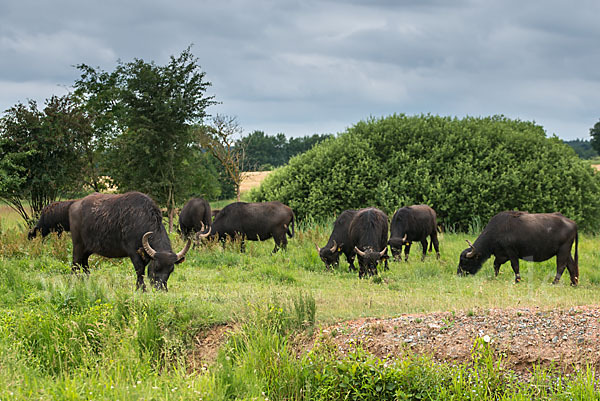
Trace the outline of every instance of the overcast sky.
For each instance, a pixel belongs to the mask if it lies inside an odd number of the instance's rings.
[[[209,113],[235,115],[246,133],[260,129],[269,134],[283,133],[294,136],[341,132],[358,121],[394,113],[485,116],[496,114],[538,122],[550,134],[564,139],[587,138],[591,127],[600,120],[600,0],[581,1],[367,0],[342,1],[284,0],[210,0],[96,1],[74,0],[0,0],[0,111],[31,98],[41,103],[51,95],[64,95],[79,75],[73,65],[83,63],[112,72],[118,59],[126,62],[139,58],[165,65],[171,55],[179,55],[189,44],[212,85],[208,91],[222,104],[209,108]]]

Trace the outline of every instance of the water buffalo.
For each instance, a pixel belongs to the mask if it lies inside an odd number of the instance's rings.
[[[531,214],[526,212],[512,211],[504,211],[492,217],[482,232],[473,244],[468,241],[470,247],[461,252],[457,273],[461,275],[466,273],[473,274],[480,270],[483,264],[491,255],[495,255],[494,268],[497,277],[501,265],[509,260],[515,274],[515,282],[519,282],[521,278],[519,272],[519,259],[537,262],[547,260],[556,255],[557,271],[553,284],[557,284],[566,266],[569,271],[572,285],[577,285],[579,279],[578,256],[578,233],[576,223],[559,213],[549,213]],[[571,256],[571,248],[575,240],[575,260]]]
[[[350,224],[358,211],[356,210],[344,210],[334,222],[333,230],[326,245],[322,248],[315,244],[320,257],[325,264],[327,268],[338,265],[340,252],[344,253],[349,264],[349,271],[355,270],[354,263],[355,254],[354,247],[349,237],[349,230]]]
[[[84,272],[89,273],[88,259],[91,254],[96,254],[110,258],[130,257],[137,274],[137,288],[145,291],[144,275],[146,266],[149,262],[148,275],[157,289],[167,290],[167,281],[174,268],[174,264],[182,263],[191,243],[189,239],[182,251],[176,254],[172,250],[170,240],[162,223],[162,214],[152,199],[139,191],[116,195],[95,193],[73,203],[69,210],[69,217],[73,243],[73,268],[75,272],[80,266]]]
[[[66,201],[60,201],[54,202],[44,207],[41,212],[40,217],[35,227],[30,230],[28,234],[28,239],[31,240],[37,236],[38,230],[44,238],[52,232],[56,232],[59,237],[60,237],[63,231],[70,232],[69,215],[69,209],[71,205],[76,200],[70,200]]]
[[[203,232],[204,227],[209,228],[212,222],[212,217],[210,204],[202,198],[191,198],[183,207],[179,216],[179,223],[180,231],[183,237],[188,238],[195,233]]]
[[[422,246],[422,262],[425,258],[427,249],[427,237],[430,237],[429,252],[434,245],[438,260],[440,256],[439,249],[439,243],[437,237],[437,224],[435,211],[430,207],[426,205],[414,205],[403,207],[397,210],[393,216],[390,229],[390,238],[388,242],[391,248],[394,259],[401,261],[402,246],[404,245],[405,261],[407,261],[412,241],[419,241]]]
[[[287,243],[286,233],[291,239],[294,235],[295,219],[292,209],[278,201],[253,203],[237,202],[227,205],[218,213],[213,222],[210,233],[211,236],[218,236],[219,240],[223,241],[228,237],[234,239],[239,237],[241,241],[241,251],[244,252],[245,246],[245,240],[262,241],[273,237],[275,244],[274,253],[280,248],[286,249]],[[290,225],[292,230],[290,233]]]
[[[384,260],[386,270],[388,262],[387,250],[388,228],[388,218],[386,214],[380,210],[375,208],[366,208],[358,211],[350,223],[349,236],[354,252],[358,255],[359,269],[359,279],[367,275],[377,275],[377,266],[380,260]]]

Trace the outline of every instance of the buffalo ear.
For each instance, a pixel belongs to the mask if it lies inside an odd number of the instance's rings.
[[[185,257],[182,257],[182,258],[176,261],[175,264],[179,264],[185,261]]]

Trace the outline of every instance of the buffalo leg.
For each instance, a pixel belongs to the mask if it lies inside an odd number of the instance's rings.
[[[571,285],[576,286],[578,285],[578,281],[579,271],[578,266],[574,259],[569,255],[567,264],[567,268],[570,274],[571,284]]]
[[[559,281],[564,271],[565,267],[568,269],[570,276],[571,281],[571,285],[576,286],[578,282],[579,269],[575,261],[571,256],[570,250],[571,252],[572,243],[569,243],[568,246],[563,246],[559,251],[556,258],[557,264],[557,273],[555,278],[552,284],[557,284]]]
[[[73,246],[73,261],[72,272],[75,273],[81,268],[85,273],[89,273],[88,259],[91,253],[87,252],[79,247]]]
[[[286,250],[287,246],[287,240],[286,236],[285,231],[284,231],[281,236],[275,236],[273,237],[275,242],[275,247],[272,252],[276,253],[280,247],[282,250]]]
[[[435,248],[436,254],[436,259],[440,260],[439,243],[437,236],[437,232],[435,232],[430,236],[430,240],[432,244],[433,242],[433,247]]]
[[[346,258],[349,265],[349,272],[351,272],[356,271],[356,267],[354,265],[355,254],[346,254]]]
[[[521,280],[521,278],[519,270],[519,263],[518,258],[514,257],[512,257],[510,258],[511,266],[515,274],[515,283],[519,283]]]
[[[503,258],[496,256],[495,260],[494,261],[494,266],[495,276],[497,277],[499,273],[501,265],[505,263],[508,259],[507,258]]]
[[[421,261],[424,261],[426,256],[427,249],[428,243],[426,238],[421,241],[422,249],[422,256]]]
[[[404,247],[405,259],[406,263],[408,260],[409,253],[410,251],[411,243],[407,243]]]
[[[140,255],[136,254],[133,256],[129,256],[134,266],[136,273],[137,277],[136,284],[136,288],[137,290],[141,289],[144,293],[146,290],[146,286],[144,282],[144,276],[145,272],[146,264]]]
[[[383,257],[384,263],[384,270],[387,271],[389,270],[388,263],[388,258],[389,260],[387,247],[386,245],[386,251]]]

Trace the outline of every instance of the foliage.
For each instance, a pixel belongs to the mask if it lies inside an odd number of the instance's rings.
[[[438,215],[438,221],[450,228],[466,230],[477,215],[484,222],[500,211],[517,209],[532,212],[560,212],[573,219],[584,229],[600,229],[600,177],[556,137],[546,138],[544,130],[533,123],[507,119],[502,116],[460,119],[428,115],[410,116],[401,114],[360,122],[335,139],[327,140],[301,155],[291,159],[288,165],[273,172],[252,196],[255,201],[278,200],[289,205],[300,219],[310,216],[321,218],[332,216],[346,209],[373,206],[381,208],[390,215],[400,206],[423,203],[433,206]]]
[[[205,148],[220,162],[228,177],[233,183],[235,187],[237,201],[240,201],[240,186],[243,179],[243,169],[245,157],[245,150],[243,146],[236,146],[235,141],[235,137],[241,134],[242,130],[235,117],[220,115],[213,117],[210,124],[196,127],[195,132],[198,142]]]
[[[29,225],[35,223],[43,207],[75,188],[81,188],[83,184],[87,147],[92,135],[90,123],[86,115],[74,98],[68,95],[61,97],[54,96],[47,100],[44,109],[40,111],[35,101],[31,101],[26,105],[20,103],[8,109],[0,121],[0,199],[12,206]],[[24,202],[28,202],[31,209],[30,214]]]
[[[593,149],[598,153],[600,153],[600,121],[599,121],[594,124],[594,125],[590,130],[590,134],[591,138],[590,143]]]
[[[586,140],[576,139],[577,140],[565,141],[563,142],[570,146],[576,153],[580,158],[588,160],[590,159],[597,158],[599,155],[597,151],[592,147],[590,140]]]
[[[191,193],[204,192],[203,178],[212,173],[202,165],[204,159],[196,145],[191,127],[201,122],[206,115],[206,108],[215,103],[212,96],[204,95],[210,83],[205,80],[205,74],[201,70],[189,47],[176,57],[172,55],[169,62],[164,67],[139,59],[126,63],[121,62],[111,74],[83,65],[79,65],[82,75],[75,85],[77,95],[89,101],[88,106],[102,135],[103,143],[107,146],[106,155],[109,174],[121,191],[135,190],[150,194],[160,205],[166,205],[171,218],[175,205],[188,198]]]
[[[278,167],[283,165],[288,162],[290,158],[298,154],[303,153],[311,148],[316,144],[333,136],[328,134],[320,135],[316,134],[297,138],[287,138],[282,132],[272,136],[267,135],[262,131],[255,131],[237,141],[236,145],[245,149],[245,171],[257,171],[270,170],[274,167]]]

